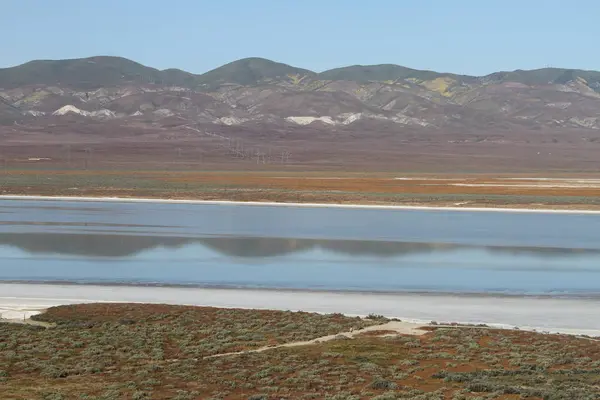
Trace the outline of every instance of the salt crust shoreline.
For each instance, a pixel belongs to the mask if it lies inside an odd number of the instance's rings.
[[[351,316],[366,316],[370,314],[377,314],[422,326],[435,321],[439,323],[484,324],[494,328],[511,329],[517,327],[521,330],[578,335],[600,336],[600,321],[597,317],[600,301],[587,299],[565,299],[520,297],[506,298],[485,295],[466,297],[446,295],[357,293],[329,292],[318,292],[229,289],[109,286],[95,285],[68,285],[20,284],[0,283],[0,312],[5,320],[21,320],[40,313],[52,306],[99,302],[158,303],[163,304],[209,306],[224,308],[265,309],[333,313],[337,312]]]
[[[296,207],[309,208],[350,208],[404,210],[443,211],[488,212],[536,213],[582,214],[591,214],[600,215],[600,210],[571,209],[567,210],[561,209],[523,208],[485,207],[417,206],[385,205],[359,204],[304,203],[270,202],[240,201],[212,200],[155,199],[149,198],[92,197],[62,196],[30,196],[8,195],[0,195],[0,200],[58,201],[89,202],[111,202],[144,203],[185,204],[212,205],[234,205]]]

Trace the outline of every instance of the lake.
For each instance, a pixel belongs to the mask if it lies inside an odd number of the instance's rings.
[[[580,296],[599,296],[600,289],[600,214],[433,210],[255,205],[37,200],[0,200],[0,280],[7,281],[156,285],[377,292],[496,293],[528,295]]]

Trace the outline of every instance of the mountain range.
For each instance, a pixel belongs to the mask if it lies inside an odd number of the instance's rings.
[[[329,149],[339,155],[345,151],[357,152],[352,146],[362,142],[360,150],[389,150],[392,146],[422,141],[436,144],[495,143],[499,145],[515,144],[561,144],[573,147],[600,145],[600,72],[571,69],[551,68],[494,73],[480,77],[420,70],[390,64],[348,66],[318,73],[261,58],[240,59],[199,75],[176,69],[157,70],[124,58],[98,56],[82,59],[32,61],[15,67],[0,69],[0,122],[5,140],[25,131],[46,132],[57,134],[88,134],[87,138],[121,138],[145,135],[145,140],[190,140],[190,135],[215,138],[227,144],[229,153],[241,152],[238,141],[243,140],[255,147],[270,145],[281,147],[284,142],[297,149],[300,141],[326,142]],[[304,153],[315,153],[303,144]]]

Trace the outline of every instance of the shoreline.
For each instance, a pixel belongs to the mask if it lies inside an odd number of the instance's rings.
[[[531,213],[583,214],[600,215],[600,210],[547,208],[514,208],[498,206],[484,207],[431,206],[423,205],[393,205],[361,204],[319,203],[310,203],[245,201],[215,200],[171,199],[132,197],[104,197],[82,196],[47,196],[25,195],[0,195],[0,200],[14,201],[18,200],[43,201],[101,202],[126,203],[184,204],[197,205],[228,205],[237,206],[244,205],[249,206],[315,208],[342,208],[402,210],[427,211],[492,212]]]
[[[473,292],[459,291],[406,290],[384,290],[316,288],[268,287],[236,286],[232,285],[188,284],[143,282],[91,281],[61,280],[34,280],[0,279],[0,285],[7,284],[13,284],[49,286],[106,287],[136,288],[196,289],[201,290],[212,290],[233,291],[240,290],[252,292],[308,293],[314,294],[325,293],[332,293],[362,295],[393,295],[402,296],[407,295],[437,297],[450,296],[460,298],[493,298],[502,299],[519,298],[542,299],[561,299],[600,300],[600,292],[590,292],[578,293],[574,292],[566,293],[549,293],[545,292],[539,293],[517,292],[485,291]]]
[[[400,294],[380,294],[325,292],[314,293],[236,289],[212,289],[188,288],[56,285],[0,283],[0,313],[13,319],[21,319],[37,314],[50,307],[62,305],[100,302],[187,305],[211,307],[315,312],[324,314],[341,313],[350,316],[364,316],[374,314],[422,325],[430,325],[432,321],[468,325],[484,324],[493,328],[577,335],[600,336],[600,320],[596,319],[599,300],[538,298],[463,297],[448,295]]]

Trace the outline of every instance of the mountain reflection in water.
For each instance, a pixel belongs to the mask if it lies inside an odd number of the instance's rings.
[[[497,253],[511,255],[527,255],[539,257],[564,257],[600,255],[600,250],[572,249],[533,247],[509,247],[475,246],[434,243],[419,243],[357,240],[325,240],[251,237],[219,237],[197,238],[142,236],[95,234],[61,234],[26,233],[22,234],[0,234],[0,246],[14,247],[31,254],[54,254],[95,257],[132,257],[143,252],[158,248],[174,250],[187,246],[200,246],[230,257],[259,258],[282,256],[295,253],[318,250],[352,256],[396,257],[405,255],[449,252],[468,249],[482,249],[490,253]]]

